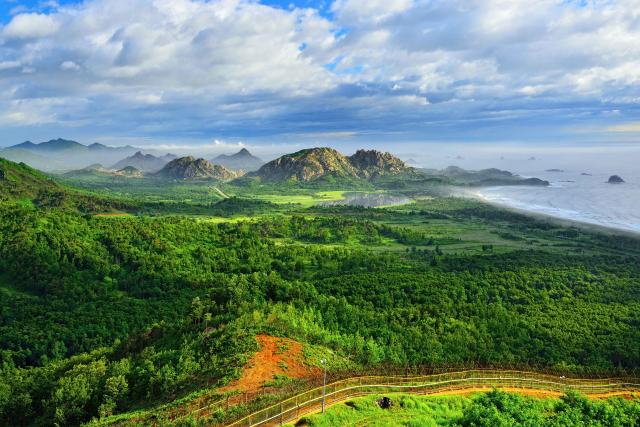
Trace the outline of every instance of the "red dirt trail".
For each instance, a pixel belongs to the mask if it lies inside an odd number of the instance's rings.
[[[223,387],[220,391],[236,390],[242,392],[255,392],[264,386],[265,382],[272,381],[275,375],[285,375],[290,378],[301,379],[317,376],[320,372],[319,368],[304,365],[302,346],[299,342],[286,338],[275,337],[267,335],[257,335],[257,339],[260,349],[249,361],[245,367],[240,378]]]

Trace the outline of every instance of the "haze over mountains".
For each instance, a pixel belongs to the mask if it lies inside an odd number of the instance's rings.
[[[232,155],[227,155],[223,154],[216,157],[211,160],[211,163],[222,165],[229,169],[236,170],[242,170],[246,172],[254,171],[260,168],[265,162],[261,159],[251,154],[246,148],[242,148],[239,152]]]
[[[169,162],[180,156],[169,153],[158,153],[152,149],[153,154],[148,151],[135,146],[113,147],[98,143],[87,145],[71,140],[59,138],[39,143],[27,141],[0,150],[0,157],[17,162],[23,162],[37,169],[49,172],[80,170],[99,164],[106,169],[121,170],[129,166],[133,167],[145,173],[153,173],[159,171]],[[224,154],[218,156],[210,162],[221,165],[231,170],[255,171],[265,162],[251,154],[245,147],[237,153],[228,155]]]
[[[133,146],[113,147],[97,143],[85,145],[75,141],[59,138],[39,143],[28,141],[0,150],[0,156],[13,161],[26,163],[33,167],[45,171],[67,170],[84,168],[92,164],[99,163],[105,165],[110,165],[140,150]]]
[[[23,162],[35,168],[48,172],[64,172],[66,178],[88,178],[98,179],[123,178],[140,178],[180,180],[210,180],[229,181],[245,176],[244,180],[268,182],[296,182],[303,183],[338,179],[345,180],[375,181],[383,177],[394,179],[435,179],[443,184],[474,186],[509,185],[522,185],[545,186],[550,182],[535,178],[523,178],[510,172],[493,168],[473,172],[452,166],[443,170],[415,168],[407,165],[403,160],[388,152],[360,149],[348,157],[333,148],[325,147],[309,148],[281,156],[265,164],[245,148],[234,154],[220,155],[209,161],[199,156],[188,155],[181,157],[169,153],[156,155],[131,146],[112,147],[97,143],[84,145],[74,141],[59,138],[37,144],[29,141],[0,150],[0,156],[12,161]]]
[[[135,154],[119,161],[112,166],[111,169],[120,170],[129,167],[133,167],[144,172],[156,172],[163,168],[168,162],[177,158],[177,156],[169,153],[159,157],[151,154],[144,154],[138,150]]]

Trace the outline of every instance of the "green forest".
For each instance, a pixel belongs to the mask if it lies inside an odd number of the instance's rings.
[[[577,375],[637,375],[640,364],[640,238],[556,223],[496,208],[474,200],[443,196],[428,189],[408,189],[400,194],[411,198],[411,203],[387,207],[330,206],[312,202],[330,197],[322,191],[353,190],[332,182],[319,187],[274,191],[272,186],[221,185],[224,196],[209,197],[211,184],[180,185],[151,193],[162,197],[139,197],[134,190],[114,195],[88,181],[80,189],[24,166],[2,160],[0,186],[0,425],[66,426],[126,419],[126,414],[152,410],[233,381],[258,347],[255,336],[260,333],[292,338],[329,357],[330,369],[421,366],[498,366],[556,370]],[[555,403],[552,413],[521,398],[496,393],[460,405],[459,425],[563,425],[584,413],[638,420],[638,405],[617,403],[584,410],[591,403],[573,395]],[[532,413],[529,423],[513,424],[507,419],[482,424],[475,420],[496,416],[495,406],[510,416]],[[587,417],[582,425],[634,425],[630,422],[590,424]]]

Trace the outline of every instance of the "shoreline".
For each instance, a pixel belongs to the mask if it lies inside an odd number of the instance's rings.
[[[610,226],[599,223],[564,217],[545,212],[514,206],[506,202],[501,202],[495,201],[483,196],[480,191],[475,192],[465,191],[457,194],[460,196],[472,198],[483,202],[495,207],[506,210],[565,226],[572,226],[583,229],[609,234],[640,238],[640,230],[636,230],[629,228]]]

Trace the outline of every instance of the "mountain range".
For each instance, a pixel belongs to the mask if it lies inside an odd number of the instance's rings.
[[[236,170],[241,170],[247,172],[256,171],[264,164],[263,160],[251,154],[246,148],[242,148],[239,152],[231,155],[227,155],[223,154],[218,156],[211,160],[211,163],[222,165],[229,169]]]
[[[39,143],[28,141],[8,147],[0,151],[0,156],[16,162],[23,162],[35,168],[46,171],[65,170],[83,168],[94,163],[98,160],[104,164],[115,163],[124,157],[129,156],[140,149],[131,146],[113,147],[98,143],[87,145],[71,140],[59,138]]]
[[[28,141],[8,147],[8,149],[15,149],[28,151],[34,153],[44,153],[48,154],[73,151],[78,152],[112,152],[121,153],[137,149],[131,146],[117,147],[113,147],[98,143],[93,143],[89,145],[85,145],[75,141],[59,138],[39,143],[35,143]]]
[[[73,170],[69,174],[76,176],[98,176],[113,175],[132,177],[140,177],[147,173],[158,177],[172,179],[209,179],[230,180],[244,175],[244,171],[251,171],[246,178],[270,182],[287,181],[308,182],[332,178],[369,181],[384,177],[397,178],[437,178],[444,184],[479,186],[504,185],[530,185],[539,186],[550,185],[547,181],[534,178],[523,178],[506,171],[492,169],[469,171],[456,167],[450,167],[442,171],[412,168],[391,153],[374,150],[359,150],[349,157],[332,148],[324,147],[306,149],[282,156],[265,164],[245,148],[232,155],[221,155],[210,161],[190,156],[179,158],[169,153],[161,156],[145,153],[132,146],[112,147],[97,143],[84,145],[75,141],[58,138],[39,143],[28,141],[0,150],[0,157],[17,162],[23,162],[35,168],[45,171]],[[109,169],[94,165],[97,159],[103,164],[113,164]]]

